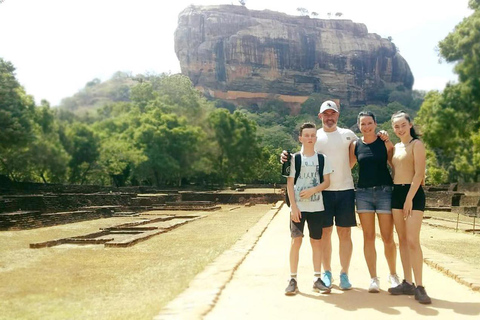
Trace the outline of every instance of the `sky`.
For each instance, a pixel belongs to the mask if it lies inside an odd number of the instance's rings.
[[[16,78],[29,94],[33,95],[38,104],[44,98],[52,105],[58,105],[62,98],[71,96],[84,87],[86,83],[96,78],[107,81],[117,70],[134,74],[145,73],[180,72],[180,65],[174,51],[174,35],[179,13],[191,4],[200,5],[231,4],[240,5],[238,0],[134,0],[0,0],[0,57],[12,63],[16,69]],[[342,12],[342,18],[365,24],[370,33],[376,33],[385,38],[390,36],[411,69],[415,78],[414,90],[442,90],[447,82],[457,80],[452,64],[440,63],[436,47],[471,11],[468,7],[468,0],[395,0],[339,0],[333,1],[311,0],[282,1],[276,0],[246,0],[246,7],[255,10],[267,9],[298,16],[297,8],[302,7],[319,14],[318,18],[328,19],[328,13]]]

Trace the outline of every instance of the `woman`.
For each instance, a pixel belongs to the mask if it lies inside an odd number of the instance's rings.
[[[356,191],[356,205],[363,232],[364,244],[364,254],[371,279],[368,291],[377,294],[380,290],[376,267],[376,257],[375,240],[376,236],[375,223],[375,215],[377,214],[380,231],[384,246],[384,252],[390,272],[389,280],[393,288],[400,284],[396,271],[396,247],[393,236],[393,220],[391,208],[391,199],[393,182],[386,162],[390,162],[393,152],[393,145],[385,131],[377,135],[376,130],[377,124],[373,112],[365,111],[358,114],[357,123],[363,137],[353,144],[351,159],[356,159],[359,165],[359,178]]]
[[[424,145],[418,138],[409,115],[402,110],[393,115],[391,119],[394,132],[401,141],[395,145],[392,162],[394,171],[394,187],[392,197],[392,208],[394,221],[399,241],[400,253],[404,274],[404,281],[395,288],[390,288],[389,292],[394,295],[415,295],[415,299],[424,304],[431,304],[431,299],[427,294],[423,285],[422,278],[423,255],[420,243],[420,233],[425,205],[425,196],[422,186],[424,184],[426,155]],[[415,277],[416,287],[412,280],[412,270]]]

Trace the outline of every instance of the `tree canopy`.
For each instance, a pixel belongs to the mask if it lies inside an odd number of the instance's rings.
[[[430,182],[437,183],[451,181],[479,181],[480,175],[480,80],[478,76],[480,71],[480,0],[470,0],[469,7],[474,10],[472,14],[459,23],[439,44],[440,54],[447,62],[455,63],[455,71],[459,77],[459,82],[448,84],[443,92],[429,92],[419,112],[418,122],[421,126],[429,153],[433,157],[432,164],[428,166],[429,176],[433,178]]]
[[[164,74],[143,74],[135,75],[119,72],[106,81],[91,79],[77,94],[63,100],[59,107],[52,108],[46,100],[35,106],[34,101],[17,82],[12,63],[1,60],[1,90],[0,111],[6,132],[0,139],[0,173],[13,180],[80,184],[178,186],[193,184],[206,186],[253,182],[264,183],[286,182],[281,176],[278,156],[282,149],[299,150],[298,129],[301,123],[309,121],[319,122],[317,115],[319,106],[329,96],[314,94],[296,111],[287,103],[280,100],[262,101],[255,103],[233,103],[217,100],[208,100],[197,91],[187,76]],[[385,105],[367,107],[376,112],[380,121],[389,121],[390,114],[399,109],[415,110],[421,102],[411,97],[411,92],[391,87],[383,93]],[[341,125],[355,129],[358,108],[342,109]]]

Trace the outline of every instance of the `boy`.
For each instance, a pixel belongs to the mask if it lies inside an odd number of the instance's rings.
[[[298,292],[297,279],[297,273],[299,257],[299,252],[302,241],[305,221],[307,221],[312,248],[314,271],[314,278],[313,289],[318,292],[326,293],[330,293],[330,288],[325,285],[321,279],[322,248],[321,244],[322,230],[323,226],[322,219],[324,208],[323,200],[321,191],[327,188],[330,184],[330,174],[332,171],[327,158],[322,154],[324,161],[323,174],[323,182],[320,183],[319,168],[319,162],[320,158],[314,149],[317,139],[316,135],[317,131],[314,123],[305,123],[300,127],[299,140],[302,144],[300,174],[295,182],[295,158],[293,155],[291,161],[290,174],[287,180],[287,190],[291,205],[291,216],[290,229],[292,238],[290,252],[290,266],[291,278],[285,292],[286,295],[294,295]]]

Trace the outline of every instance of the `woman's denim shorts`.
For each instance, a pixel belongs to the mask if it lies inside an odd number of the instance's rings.
[[[358,213],[368,213],[375,212],[381,214],[391,214],[391,206],[392,194],[393,186],[386,185],[382,186],[377,186],[365,188],[357,188],[356,193],[356,207]]]

